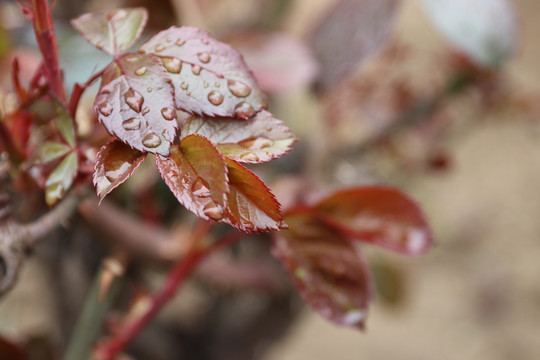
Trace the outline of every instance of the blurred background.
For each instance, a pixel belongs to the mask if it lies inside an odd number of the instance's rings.
[[[437,244],[425,255],[413,259],[368,246],[364,247],[378,287],[364,332],[335,327],[304,306],[277,263],[268,256],[268,237],[251,238],[197,275],[129,351],[134,359],[262,359],[266,360],[439,359],[457,360],[538,359],[540,352],[540,221],[540,46],[538,42],[540,3],[536,0],[499,0],[453,1],[281,0],[57,0],[54,12],[67,89],[84,80],[111,60],[72,31],[68,20],[85,12],[121,7],[144,6],[151,12],[145,38],[172,25],[194,25],[210,31],[212,35],[240,49],[265,92],[269,93],[270,109],[302,139],[289,154],[277,162],[254,168],[286,203],[288,194],[299,181],[307,181],[323,191],[357,184],[380,183],[398,186],[419,201],[432,224]],[[33,359],[55,359],[64,347],[100,258],[112,247],[114,236],[98,231],[103,219],[92,215],[91,206],[40,244],[27,262],[16,288],[0,301],[0,336],[26,346]],[[27,81],[40,60],[30,25],[13,1],[2,0],[0,10],[0,74],[2,107],[10,107],[9,65],[14,56],[20,57],[22,78]],[[178,218],[189,218],[182,209],[173,208],[174,198],[156,180],[155,170],[139,171],[110,202],[167,227]],[[162,281],[166,265],[141,259],[128,275],[154,289]],[[96,120],[91,107],[94,98],[90,93],[77,116],[82,131]],[[265,267],[260,278],[244,277],[250,266],[258,267],[263,258]],[[234,272],[228,279],[215,276],[225,268]]]

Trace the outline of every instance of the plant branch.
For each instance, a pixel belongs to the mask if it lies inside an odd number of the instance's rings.
[[[211,245],[203,248],[199,248],[202,238],[207,234],[203,231],[209,228],[203,224],[196,231],[192,240],[194,245],[184,258],[177,262],[175,266],[168,275],[164,285],[151,299],[149,304],[138,318],[126,324],[110,339],[99,345],[95,352],[96,359],[103,360],[111,360],[131,343],[135,338],[164,306],[176,293],[178,289],[194,268],[209,254],[221,248],[232,244],[244,236],[244,234],[237,232],[230,233]]]
[[[68,108],[70,115],[75,118],[77,108],[81,97],[85,90],[95,82],[98,78],[102,76],[106,68],[104,68],[93,75],[83,84],[77,83],[74,85]]]

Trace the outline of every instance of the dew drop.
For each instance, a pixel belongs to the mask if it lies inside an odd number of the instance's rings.
[[[137,112],[140,112],[144,101],[144,99],[142,95],[132,88],[130,88],[124,95],[125,102],[127,103],[130,108]]]
[[[151,93],[152,92],[152,88],[150,87],[148,87],[147,90],[147,92]]]
[[[251,118],[255,113],[255,111],[253,107],[245,102],[240,102],[235,108],[235,113],[236,117],[240,118],[245,119]]]
[[[164,50],[165,50],[165,46],[162,44],[158,44],[157,46],[156,44],[155,50],[156,52],[160,52]]]
[[[167,40],[165,41],[170,43],[172,41],[170,37],[168,37],[165,39]]]
[[[205,63],[209,63],[211,59],[211,57],[208,53],[204,52],[200,52],[202,53],[198,53],[198,57],[201,62],[207,64]]]
[[[206,205],[205,205],[203,209],[203,213],[210,218],[217,221],[223,218],[223,211],[220,206],[213,201],[211,201]]]
[[[155,148],[161,145],[161,141],[160,137],[156,134],[152,132],[150,132],[142,139],[142,143],[145,147],[150,148]]]
[[[96,47],[101,50],[104,48],[104,45],[102,41],[98,41],[96,44]]]
[[[188,89],[188,84],[186,82],[182,82],[180,85],[181,89],[186,90]]]
[[[141,66],[143,67],[140,67],[135,70],[135,74],[139,76],[140,76],[144,75],[147,71],[147,68],[145,66]]]
[[[245,229],[249,230],[253,230],[255,227],[255,226],[251,221],[247,220],[246,219],[244,224],[243,224]]]
[[[101,114],[105,116],[109,116],[113,112],[113,108],[111,104],[109,102],[105,101],[98,105],[98,109]]]
[[[162,135],[165,140],[169,142],[172,142],[172,137],[169,130],[168,129],[164,129],[162,132]]]
[[[204,81],[203,84],[204,88],[208,88],[209,84],[207,81]]]
[[[239,157],[243,160],[249,162],[257,162],[260,160],[258,156],[254,153],[252,152],[248,152],[243,154]]]
[[[176,58],[162,58],[162,61],[163,65],[168,72],[176,74],[180,73],[182,68],[182,61]]]
[[[133,117],[132,118],[122,121],[122,127],[126,130],[136,130],[140,129],[141,123],[139,118]]]
[[[142,115],[144,115],[148,114],[150,110],[148,106],[146,106],[142,111]]]
[[[191,190],[194,196],[200,197],[203,198],[209,197],[211,194],[209,187],[205,180],[201,179],[203,178],[198,177],[193,184]]]
[[[215,82],[215,84],[214,84],[216,88],[219,88],[221,84],[219,82]]]
[[[223,95],[219,92],[215,90],[212,90],[208,95],[208,99],[210,103],[216,106],[220,105],[223,101],[224,99]]]
[[[186,41],[180,38],[174,43],[178,46],[182,46],[184,45]]]
[[[169,120],[173,120],[175,117],[175,110],[169,107],[165,107],[161,109],[161,113],[164,119]]]
[[[200,40],[202,41],[201,42],[206,45],[210,44],[209,43],[209,40],[204,38]]]
[[[191,96],[191,92],[189,91],[187,91],[186,94],[187,96]]]
[[[192,67],[192,71],[194,75],[200,75],[202,68],[200,66],[193,64]]]
[[[228,87],[232,94],[236,96],[241,98],[246,97],[251,93],[251,88],[247,85],[242,82],[234,80],[228,80]]]

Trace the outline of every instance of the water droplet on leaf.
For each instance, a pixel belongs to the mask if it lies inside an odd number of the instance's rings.
[[[186,82],[182,82],[180,85],[181,89],[186,90],[188,89],[188,84]]]
[[[142,114],[143,115],[144,115],[148,114],[150,110],[148,106],[147,106],[143,109]]]
[[[210,218],[217,221],[223,218],[223,211],[220,206],[213,201],[210,201],[203,209],[203,213]]]
[[[126,130],[136,130],[140,129],[140,127],[141,123],[139,118],[133,117],[132,118],[122,121],[122,127]]]
[[[235,108],[235,116],[243,119],[247,119],[250,118],[254,116],[255,112],[254,108],[249,104],[245,102],[240,102]]]
[[[145,147],[150,148],[155,148],[161,145],[161,141],[160,137],[156,134],[152,132],[150,132],[142,139],[142,143]]]
[[[174,43],[178,46],[181,46],[185,44],[186,41],[180,38]]]
[[[152,92],[152,88],[150,87],[148,87],[147,90],[147,92],[150,92],[148,93]]]
[[[143,96],[135,90],[131,88],[124,94],[125,103],[126,102],[130,108],[137,112],[140,112],[143,104],[144,100]]]
[[[211,194],[209,187],[206,182],[206,181],[199,177],[196,180],[193,184],[191,190],[194,196],[200,197],[202,198],[209,197]]]
[[[247,85],[242,82],[234,80],[228,80],[228,87],[232,94],[238,97],[247,97],[251,92],[251,88]]]
[[[210,44],[209,43],[209,40],[204,38],[200,40],[202,41],[201,42],[206,45]]]
[[[219,92],[215,90],[212,90],[208,95],[208,99],[210,103],[216,106],[220,105],[223,101],[224,99],[223,95]]]
[[[170,142],[172,142],[172,137],[169,130],[168,129],[164,129],[162,133],[163,138],[167,141]]]
[[[155,50],[156,52],[160,52],[164,50],[165,50],[165,46],[162,44],[158,44],[157,46],[156,44]]]
[[[143,67],[140,67],[135,70],[135,74],[139,76],[140,76],[144,75],[147,71],[147,68],[145,66],[141,66]]]
[[[198,54],[198,56],[199,60],[203,63],[207,63],[210,62],[211,58],[209,54],[205,52],[202,52]]]
[[[165,107],[161,109],[161,113],[164,119],[168,120],[172,120],[175,118],[175,114],[176,114],[175,110],[169,107]]]
[[[105,101],[98,105],[98,109],[101,114],[105,116],[108,116],[112,114],[113,108],[111,104],[109,102]]]
[[[161,58],[163,65],[168,72],[176,74],[180,73],[182,68],[182,61],[176,58]]]
[[[192,67],[192,71],[194,75],[200,75],[202,68],[200,66],[193,64]]]
[[[260,160],[258,156],[254,153],[253,152],[249,152],[241,155],[240,158],[245,161],[257,162]]]

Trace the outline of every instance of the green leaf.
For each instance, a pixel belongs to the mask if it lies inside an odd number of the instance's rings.
[[[176,197],[186,208],[205,220],[222,220],[229,190],[226,164],[221,155],[208,139],[199,135],[190,135],[182,140],[178,146],[172,146],[169,159],[157,155],[156,162],[163,179]]]
[[[282,263],[303,299],[317,312],[330,321],[339,325],[348,326],[363,329],[372,292],[372,281],[369,269],[360,250],[348,241],[339,232],[319,220],[316,212],[307,209],[287,214],[285,218],[291,229],[275,234],[272,252]]]
[[[152,54],[159,56],[173,83],[176,107],[187,112],[202,115],[233,117],[247,119],[266,107],[266,101],[253,76],[240,53],[229,45],[215,40],[205,31],[191,27],[172,27],[157,34],[140,47],[140,52]]]
[[[176,111],[174,107],[173,88],[168,78],[167,72],[161,65],[158,59],[151,55],[127,54],[118,58],[109,65],[104,73],[98,94],[95,99],[94,106],[100,120],[110,133],[137,150],[168,156],[171,143],[176,135],[176,128],[178,127]]]
[[[94,167],[95,171],[93,177],[93,182],[96,187],[97,194],[101,200],[110,192],[128,179],[139,166],[146,157],[146,153],[135,150],[122,142],[117,140],[113,140],[101,148],[97,155],[96,161]]]
[[[223,118],[203,118],[195,116],[188,118],[182,129],[181,137],[196,133],[207,137],[217,148],[222,154],[233,160],[246,163],[262,163],[278,158],[290,150],[296,138],[283,122],[274,118],[272,114],[264,110],[248,120],[243,120]]]
[[[50,142],[46,142],[36,151],[35,162],[39,164],[43,164],[54,161],[54,160],[58,159],[66,154],[71,151],[70,147],[62,143]]]
[[[107,11],[84,14],[71,21],[72,26],[90,43],[100,49],[114,56],[124,53],[140,36],[147,22],[148,16],[147,10],[143,8],[126,8]]]
[[[46,182],[46,203],[50,206],[54,205],[58,200],[62,199],[64,195],[70,188],[77,173],[78,167],[78,161],[77,154],[71,151],[53,171],[49,176]]]
[[[277,230],[287,228],[280,211],[281,206],[269,189],[256,175],[235,161],[226,158],[229,177],[230,191],[227,197],[226,217],[221,221],[227,223],[240,230],[247,232],[255,232]]]
[[[71,147],[75,147],[75,132],[72,119],[66,108],[62,104],[55,100],[56,114],[56,119],[55,119],[58,129],[62,136]]]

